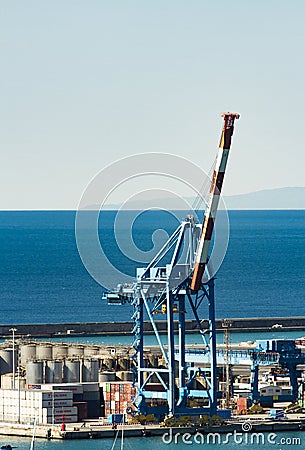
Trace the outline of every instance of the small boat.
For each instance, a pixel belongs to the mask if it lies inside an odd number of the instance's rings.
[[[9,450],[16,448],[18,447],[14,447],[9,444],[8,444],[6,445],[1,446],[1,449],[6,450],[4,449]]]

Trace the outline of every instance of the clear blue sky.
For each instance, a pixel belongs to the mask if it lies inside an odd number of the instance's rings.
[[[301,0],[213,1],[209,0],[81,0],[2,0],[0,4],[0,30],[1,62],[0,79],[1,209],[45,209],[76,208],[83,189],[95,173],[118,158],[141,152],[169,152],[186,157],[208,171],[218,146],[221,124],[220,113],[225,110],[239,111],[241,118],[237,123],[225,187],[226,195],[282,186],[304,186],[305,149],[304,144],[305,110],[305,2]]]

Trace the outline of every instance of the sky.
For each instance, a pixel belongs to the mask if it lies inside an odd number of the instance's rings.
[[[208,172],[216,154],[222,125],[221,111],[237,111],[242,115],[236,125],[224,190],[225,196],[286,186],[304,186],[305,151],[303,133],[305,120],[305,2],[301,0],[286,1],[280,0],[233,0],[229,1],[217,0],[26,0],[1,0],[0,5],[0,35],[1,57],[0,84],[0,145],[1,151],[0,178],[1,186],[0,209],[75,209],[85,188],[95,174],[118,159],[139,153],[164,152],[184,157]]]

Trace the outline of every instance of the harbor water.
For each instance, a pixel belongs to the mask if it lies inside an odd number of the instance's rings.
[[[0,211],[0,300],[1,304],[0,323],[34,323],[130,321],[131,308],[128,304],[120,308],[107,305],[101,300],[103,288],[90,277],[83,265],[77,251],[74,232],[75,211],[18,211],[10,212]],[[305,316],[305,211],[229,211],[230,227],[230,239],[227,254],[217,276],[215,287],[217,317],[274,317]],[[169,214],[161,211],[152,211],[138,215],[133,227],[133,235],[136,246],[145,252],[152,247],[152,234],[157,229],[163,229],[169,234],[177,227],[178,221]],[[128,259],[122,255],[114,239],[113,227],[116,211],[103,212],[103,225],[100,238],[106,245],[112,263],[133,276],[136,267],[144,265]],[[121,280],[115,279],[114,286]]]
[[[305,432],[286,432],[284,433],[265,433],[259,436],[249,433],[244,433],[240,436],[228,436],[225,434],[215,437],[215,441],[211,441],[207,444],[207,436],[202,438],[193,436],[189,437],[178,436],[173,433],[172,437],[168,435],[164,436],[165,443],[162,437],[136,438],[124,438],[124,449],[141,450],[144,445],[146,450],[157,450],[195,448],[223,449],[236,450],[240,448],[245,448],[253,450],[260,450],[264,449],[269,450],[282,450],[286,448],[295,449],[301,449],[305,447]],[[85,448],[88,450],[111,450],[113,445],[114,440],[108,439],[95,440],[49,441],[39,439],[36,441],[35,450],[82,450]],[[12,447],[16,447],[20,450],[28,450],[30,447],[30,439],[16,438],[11,438],[9,442]],[[121,450],[121,440],[119,435],[113,450]],[[8,443],[9,438],[0,437],[0,445],[4,445]]]

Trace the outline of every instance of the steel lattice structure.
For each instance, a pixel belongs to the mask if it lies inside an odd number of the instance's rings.
[[[128,299],[133,304],[134,338],[133,346],[135,351],[133,358],[134,364],[135,384],[137,391],[135,403],[140,413],[153,413],[157,415],[163,412],[171,415],[178,414],[215,414],[217,410],[216,340],[214,278],[209,277],[207,264],[211,239],[234,128],[234,120],[240,116],[235,113],[223,113],[224,123],[215,168],[211,185],[209,200],[202,225],[197,224],[193,216],[188,216],[179,226],[149,264],[143,268],[138,268],[136,281],[131,285],[118,285],[117,290],[105,294],[109,301],[124,301]],[[196,367],[186,364],[185,357],[186,334],[185,329],[186,314],[196,323],[196,332],[203,343],[203,352],[209,356],[209,367]],[[144,356],[144,323],[147,319],[150,323],[165,364],[146,367]],[[167,325],[167,335],[164,343],[159,330],[157,317],[161,312]],[[162,389],[158,392],[149,389],[149,384],[152,379],[157,379]],[[203,383],[201,389],[196,389],[195,381],[199,376]],[[206,313],[209,325],[205,330],[202,325]],[[197,407],[189,407],[192,399],[197,399]],[[208,281],[203,282],[204,272]],[[204,305],[207,312],[202,313]],[[163,404],[158,406],[158,402]]]

